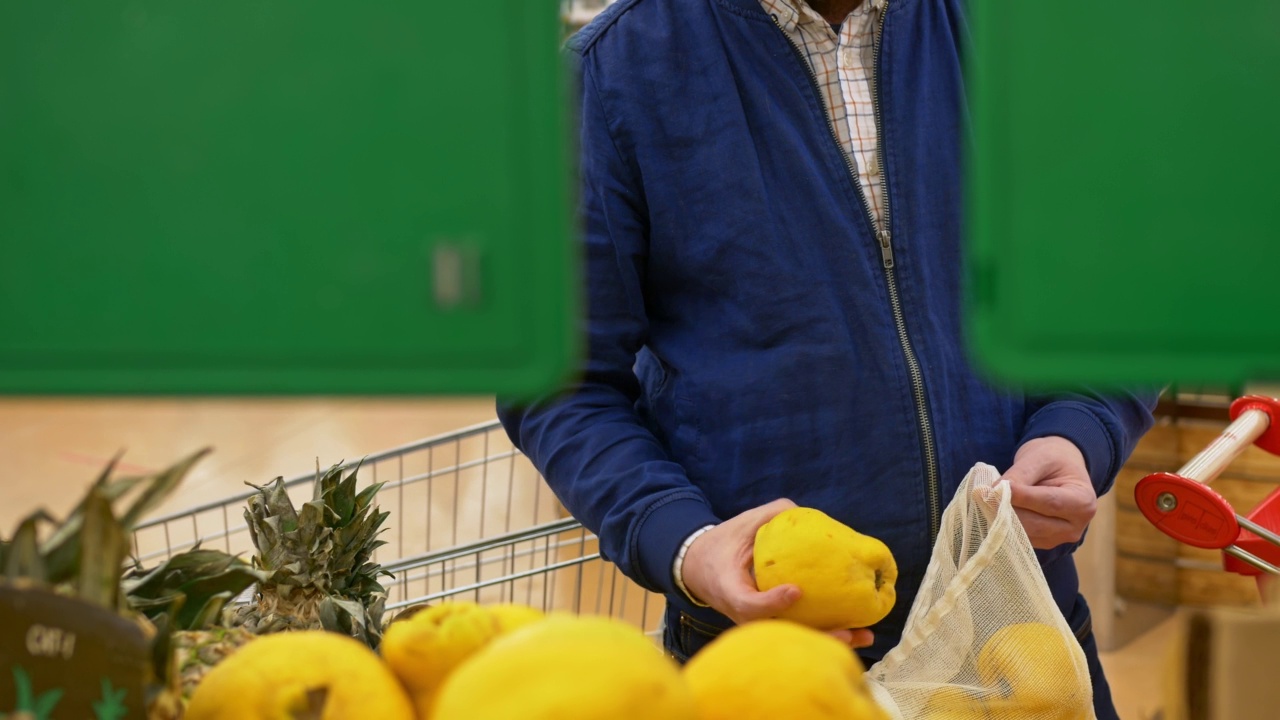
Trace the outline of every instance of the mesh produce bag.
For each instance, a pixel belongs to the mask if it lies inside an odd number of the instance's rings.
[[[945,512],[932,557],[899,644],[866,673],[878,701],[900,720],[923,718],[942,720],[1093,720],[1092,691],[1085,656],[1054,601],[1026,533],[1011,506],[1009,485],[992,466],[978,464],[970,471]]]

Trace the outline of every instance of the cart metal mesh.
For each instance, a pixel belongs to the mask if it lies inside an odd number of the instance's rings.
[[[637,586],[600,557],[595,536],[569,517],[529,460],[512,445],[498,422],[491,422],[349,461],[347,467],[360,463],[360,486],[384,482],[375,502],[389,514],[376,559],[396,576],[387,582],[389,610],[449,599],[465,599],[484,603],[515,602],[547,610],[561,610],[618,617],[656,634],[664,606],[661,598]],[[248,556],[253,549],[243,511],[253,489],[244,493],[152,519],[139,525],[133,537],[135,556],[148,565],[197,545]],[[314,470],[285,481],[296,504],[309,499],[315,476]],[[258,485],[269,478],[246,478]]]

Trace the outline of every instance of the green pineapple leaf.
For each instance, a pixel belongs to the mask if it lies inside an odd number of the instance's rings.
[[[180,590],[186,595],[203,603],[206,598],[223,593],[231,593],[233,598],[255,584],[268,581],[269,573],[254,569],[242,561],[237,560],[236,563],[217,573],[195,578],[181,586]]]
[[[263,504],[258,496],[254,496],[250,501],[244,512],[244,517],[250,531],[252,543],[259,550],[252,558],[253,566],[268,570],[273,570],[275,566],[273,559],[278,552],[277,548],[280,541],[280,535],[276,518],[258,519]]]
[[[171,687],[178,679],[175,670],[175,657],[173,653],[173,634],[176,629],[173,625],[170,615],[162,614],[151,621],[156,631],[151,646],[151,657],[152,673],[157,682],[148,684],[156,688]]]
[[[235,597],[256,583],[266,582],[272,573],[255,569],[243,560],[220,551],[194,548],[170,558],[154,569],[135,568],[128,573],[121,584],[130,607],[154,620],[161,616],[170,617],[178,630],[203,630],[216,623],[218,615],[228,600]]]
[[[39,524],[56,522],[44,511],[37,511],[23,520],[19,525],[7,549],[4,567],[4,571],[8,580],[27,579],[40,583],[48,583],[48,569],[39,550]]]
[[[88,498],[87,494],[73,509],[64,523],[55,530],[42,547],[42,552],[49,558],[49,564],[55,568],[55,574],[60,576],[58,583],[64,580],[72,573],[79,546],[78,536],[83,524],[83,518]],[[122,449],[108,463],[90,488],[102,490],[113,502],[145,478],[135,478],[113,482],[109,482],[110,477],[124,453]]]
[[[330,488],[327,499],[327,505],[332,508],[337,520],[340,524],[346,524],[361,509],[357,501],[358,497],[356,490],[358,479],[358,473],[364,462],[363,457],[351,471],[347,477]],[[335,471],[339,471],[339,466],[335,466]]]
[[[108,678],[101,679],[102,698],[92,704],[95,714],[95,720],[119,720],[126,716],[127,710],[124,702],[127,692],[125,688],[115,689]]]
[[[332,466],[322,474],[319,471],[319,462],[317,457],[317,473],[316,480],[313,486],[313,495],[312,500],[321,500],[335,487],[341,476],[341,470],[346,460],[342,460]]]
[[[151,598],[139,597],[126,595],[126,600],[130,608],[153,620],[161,616],[176,616],[181,612],[186,600],[186,596],[180,592]]]
[[[84,523],[81,533],[80,570],[76,585],[78,596],[83,600],[114,610],[119,606],[120,594],[120,570],[127,552],[127,542],[124,531],[113,515],[111,504],[100,488],[94,487],[90,492],[85,504]]]
[[[122,526],[130,530],[149,512],[159,505],[181,483],[193,466],[211,452],[211,447],[200,450],[166,470],[150,478],[138,499],[130,506],[121,519]]]
[[[217,624],[225,606],[235,595],[231,592],[222,592],[209,597],[200,610],[189,618],[180,618],[179,622],[190,630],[208,630]]]
[[[355,501],[356,509],[356,513],[363,513],[371,504],[378,491],[386,484],[384,483],[376,483],[362,490],[357,496]]]
[[[136,567],[127,574],[123,581],[124,590],[133,598],[157,598],[172,594],[174,590],[194,580],[219,574],[227,570],[234,563],[244,563],[232,556],[217,550],[202,550],[197,547],[171,557],[152,570]]]
[[[324,526],[325,514],[325,507],[321,501],[312,501],[304,504],[298,519],[298,547],[293,549],[305,551],[311,547],[318,540],[322,539],[323,531],[329,529]]]
[[[119,523],[127,535],[144,515],[162,502],[177,486],[195,463],[209,453],[210,449],[203,449],[172,467],[155,475],[129,478],[108,482],[119,456],[111,462],[99,477],[93,487],[112,504],[140,485],[144,489],[137,499],[120,517]],[[41,546],[48,570],[48,581],[52,584],[74,581],[80,562],[80,536],[89,497],[86,496],[57,531]]]
[[[291,521],[296,525],[297,519],[295,506],[288,492],[288,488],[282,477],[277,477],[270,486],[264,498],[267,502],[270,515]]]
[[[330,596],[323,600],[319,609],[321,625],[325,630],[355,638],[375,649],[380,641],[380,634],[370,627],[366,618],[366,608],[359,601],[342,599]]]

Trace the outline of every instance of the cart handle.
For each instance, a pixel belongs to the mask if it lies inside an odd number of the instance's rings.
[[[1280,547],[1280,535],[1237,513],[1228,501],[1208,486],[1252,443],[1272,453],[1280,455],[1280,400],[1256,396],[1246,396],[1235,401],[1230,408],[1231,424],[1207,447],[1190,460],[1176,473],[1154,473],[1143,478],[1135,487],[1135,501],[1142,514],[1163,533],[1183,543],[1202,548],[1217,549],[1257,570],[1280,576],[1274,552],[1268,551],[1265,558],[1256,554],[1269,546]],[[1251,532],[1263,546],[1256,546],[1241,530]],[[1242,542],[1251,548],[1241,547]]]
[[[1233,422],[1212,443],[1186,463],[1175,475],[1204,484],[1211,483],[1237,458],[1251,445],[1255,444],[1273,454],[1280,455],[1280,400],[1259,396],[1245,396],[1234,401],[1229,412]]]

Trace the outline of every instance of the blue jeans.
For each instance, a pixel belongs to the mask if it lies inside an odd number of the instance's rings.
[[[1091,613],[1083,596],[1078,596],[1068,623],[1079,641],[1087,661],[1093,689],[1093,700],[1097,720],[1120,720],[1112,699],[1110,688],[1100,662],[1096,640],[1092,630]],[[663,641],[667,652],[682,664],[713,640],[721,630],[689,616],[668,604],[666,614]],[[865,666],[870,667],[877,659],[859,656]]]

